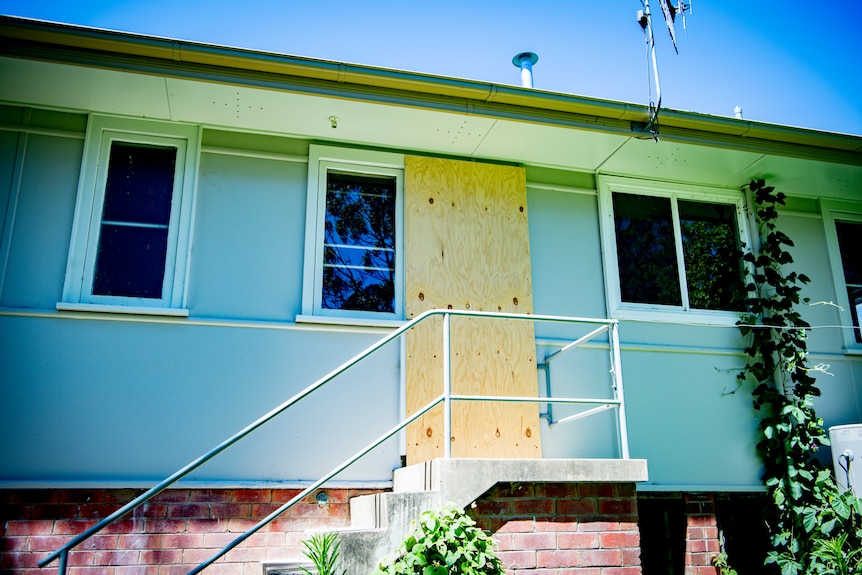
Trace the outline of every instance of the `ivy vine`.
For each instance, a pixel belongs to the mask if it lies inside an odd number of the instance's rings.
[[[862,574],[862,504],[850,491],[841,493],[830,470],[821,465],[814,454],[829,443],[822,421],[815,413],[813,401],[820,393],[808,362],[806,330],[810,325],[802,318],[796,306],[809,300],[801,297],[802,286],[811,280],[806,276],[787,269],[794,259],[786,249],[794,245],[791,239],[777,228],[778,206],[785,204],[786,196],[761,180],[750,182],[761,243],[757,254],[743,247],[742,258],[753,272],[746,288],[748,314],[738,324],[742,334],[748,338],[746,366],[737,377],[741,382],[752,381],[754,406],[760,414],[758,452],[765,469],[763,479],[773,503],[767,517],[773,546],[766,559],[766,564],[777,564],[782,575],[835,574]]]

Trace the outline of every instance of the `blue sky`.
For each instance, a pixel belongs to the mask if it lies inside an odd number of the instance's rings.
[[[519,75],[510,58],[525,49],[540,55],[534,70],[536,88],[559,92],[644,104],[649,102],[647,62],[643,35],[635,19],[641,0],[607,0],[603,2],[575,0],[418,1],[264,0],[136,0],[116,1],[0,0],[0,13],[209,43],[508,84],[519,84]],[[862,0],[834,0],[829,2],[757,0],[694,0],[693,13],[686,18],[687,31],[677,22],[679,54],[675,54],[662,20],[655,20],[663,103],[664,107],[730,117],[736,105],[742,106],[744,118],[787,125],[862,135]],[[660,16],[658,0],[652,0],[653,15]]]

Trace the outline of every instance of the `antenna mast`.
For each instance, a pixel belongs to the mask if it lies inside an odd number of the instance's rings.
[[[651,59],[651,65],[656,88],[656,101],[652,102],[650,87],[649,118],[646,124],[637,126],[638,130],[649,133],[658,142],[658,118],[661,107],[661,90],[650,8],[648,0],[642,0],[642,9],[637,11],[637,20],[643,31],[649,55]],[[682,0],[678,0],[676,5],[671,4],[669,0],[658,0],[676,53],[678,53],[674,25],[676,14],[681,14],[685,31],[685,12],[691,10],[691,4],[685,4]]]

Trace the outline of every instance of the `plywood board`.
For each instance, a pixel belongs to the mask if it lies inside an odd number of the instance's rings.
[[[409,156],[405,160],[405,274],[407,318],[411,318],[429,309],[457,309],[532,313],[532,292],[525,177],[523,168]],[[529,321],[452,318],[451,343],[451,380],[453,393],[484,395],[537,396],[534,329]],[[454,457],[541,457],[537,404],[458,402],[453,406],[452,451]],[[407,334],[406,399],[407,413],[413,413],[443,392],[441,319],[437,318]],[[444,441],[442,411],[439,407],[407,429],[408,464],[443,456]]]

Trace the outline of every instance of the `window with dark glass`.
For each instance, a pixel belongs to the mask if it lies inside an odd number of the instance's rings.
[[[862,310],[862,252],[859,248],[862,237],[862,223],[841,221],[835,222],[845,283],[853,325],[857,328],[854,332],[856,341],[862,344],[862,330],[858,329],[860,325],[860,310]]]
[[[396,178],[373,176],[331,171],[327,173],[326,188],[321,307],[327,309],[395,313]]]
[[[93,281],[93,295],[162,299],[177,154],[177,148],[118,142],[112,142],[107,172],[103,207]]]
[[[738,255],[740,242],[734,205],[686,200],[668,197],[621,193],[613,193],[613,204],[620,292],[622,302],[678,306],[693,309],[738,311],[743,309],[743,290],[741,261]],[[682,254],[678,253],[678,245],[682,246]]]

